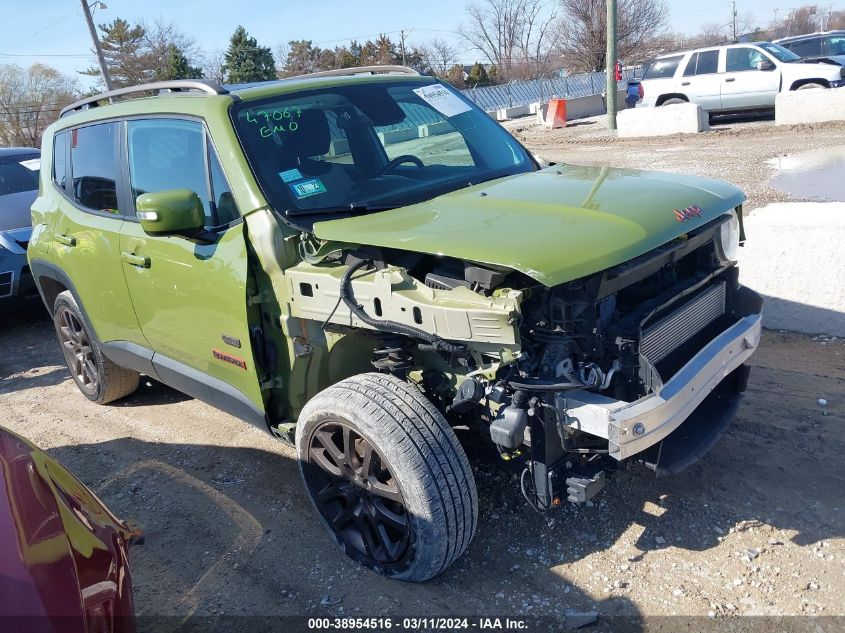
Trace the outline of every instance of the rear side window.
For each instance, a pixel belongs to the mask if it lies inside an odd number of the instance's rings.
[[[815,38],[791,43],[788,48],[796,54],[802,57],[820,56],[822,54],[821,49],[821,38]]]
[[[712,51],[704,51],[699,54],[696,71],[696,75],[713,74],[718,71],[719,52],[717,49]]]
[[[71,157],[72,197],[80,205],[89,209],[118,215],[116,183],[117,169],[116,151],[117,125],[113,123],[103,123],[75,129],[71,131]]]
[[[654,61],[645,73],[643,79],[648,79],[669,78],[673,77],[684,55],[662,58]]]
[[[54,138],[53,145],[52,178],[55,184],[64,191],[66,185],[67,167],[67,154],[68,132],[60,132]]]

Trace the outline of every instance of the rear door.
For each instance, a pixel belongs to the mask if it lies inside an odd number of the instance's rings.
[[[53,261],[70,279],[77,293],[82,308],[101,342],[126,341],[146,347],[127,289],[120,258],[120,231],[128,210],[118,202],[120,174],[118,169],[119,123],[107,122],[88,125],[57,133],[54,142],[54,160],[55,170],[53,184],[63,195],[50,197],[56,204],[52,243]]]
[[[706,111],[714,111],[721,108],[721,81],[718,74],[719,50],[715,49],[694,53],[689,59],[681,75],[679,92],[686,94],[691,102],[699,104]]]
[[[723,110],[767,108],[774,107],[776,97],[780,89],[781,73],[777,65],[772,70],[758,70],[758,63],[765,60],[775,62],[759,48],[751,46],[736,46],[725,49],[725,72],[721,76],[721,106]]]
[[[214,243],[203,243],[176,236],[149,236],[133,217],[123,225],[120,241],[124,272],[141,329],[155,353],[153,361],[158,374],[166,383],[232,411],[201,390],[204,383],[214,384],[215,379],[233,387],[257,404],[261,402],[257,371],[254,367],[247,313],[247,249],[244,224],[240,217],[222,169],[201,121],[184,118],[128,119],[125,133],[128,160],[124,168],[132,204],[143,193],[186,188],[196,193],[205,207],[207,229],[214,238]]]

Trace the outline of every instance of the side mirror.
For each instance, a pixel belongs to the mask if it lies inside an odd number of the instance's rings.
[[[146,233],[159,236],[168,235],[178,235],[193,236],[203,232],[205,223],[205,217],[202,203],[198,195],[189,189],[173,189],[142,194],[136,198],[136,210],[141,226]]]
[[[770,60],[762,60],[757,63],[757,70],[762,71],[772,71],[776,69],[776,65]]]

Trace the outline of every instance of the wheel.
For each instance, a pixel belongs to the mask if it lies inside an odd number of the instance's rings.
[[[414,387],[394,377],[374,372],[347,378],[316,395],[305,405],[297,423],[296,444],[300,473],[320,520],[342,551],[365,566],[387,576],[402,580],[423,582],[441,573],[466,550],[474,533],[478,516],[476,486],[466,455],[440,412]]]
[[[818,83],[806,83],[808,84],[804,84],[796,89],[797,90],[814,89],[823,89],[828,88],[822,84]]]
[[[661,104],[662,106],[687,103],[689,102],[685,100],[680,98],[672,98],[667,100]]]
[[[88,399],[100,404],[105,404],[126,396],[137,390],[140,377],[138,373],[118,366],[103,355],[95,339],[88,328],[75,300],[69,291],[63,291],[57,297],[54,304],[54,323],[58,339],[68,368],[78,388]]]

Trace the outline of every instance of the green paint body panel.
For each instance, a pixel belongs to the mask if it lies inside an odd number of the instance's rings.
[[[235,96],[176,93],[125,101],[70,114],[51,125],[44,134],[41,189],[32,210],[34,228],[29,255],[56,265],[72,280],[100,341],[127,341],[157,352],[233,386],[277,422],[295,416],[310,396],[346,376],[370,369],[368,354],[378,342],[367,330],[326,334],[319,322],[292,315],[294,296],[286,272],[300,263],[299,233],[272,212],[250,169],[228,115],[235,98],[246,101],[330,85],[373,82],[414,81],[430,85],[434,78],[384,75],[292,80],[239,90]],[[500,179],[447,194],[419,204],[348,219],[318,222],[313,229],[317,238],[336,243],[379,246],[448,256],[516,269],[547,285],[554,285],[616,265],[667,242],[742,203],[743,193],[726,183],[673,174],[560,165],[541,171]],[[60,130],[99,122],[152,117],[188,117],[204,123],[244,221],[228,227],[214,245],[197,244],[179,236],[149,236],[138,222],[81,211],[51,181],[53,135]],[[260,375],[250,340],[250,325],[261,321],[265,317],[265,333],[279,352],[274,375]],[[701,216],[678,223],[672,211],[695,205],[702,209]],[[246,368],[213,357],[213,348],[243,360]],[[438,300],[458,309],[465,305],[458,294]],[[242,343],[237,349],[223,341],[223,334]],[[326,296],[330,309],[338,298]],[[300,352],[306,344],[313,350],[308,355]]]
[[[441,255],[517,269],[549,287],[609,268],[656,248],[742,204],[744,193],[726,182],[670,173],[567,165],[558,165],[536,172],[503,178],[453,192],[419,204],[378,213],[315,224],[315,235],[320,238]],[[694,206],[701,207],[701,215],[680,223],[673,210]]]

